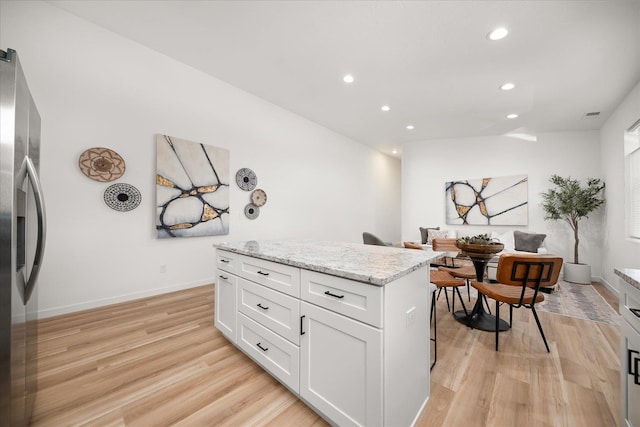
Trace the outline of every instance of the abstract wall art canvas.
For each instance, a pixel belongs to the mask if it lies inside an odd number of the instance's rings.
[[[224,235],[229,233],[229,150],[163,135],[156,135],[157,160],[156,165],[156,228],[158,238]]]
[[[446,216],[447,224],[491,225],[528,225],[528,175],[515,175],[511,176],[452,181],[446,183]]]

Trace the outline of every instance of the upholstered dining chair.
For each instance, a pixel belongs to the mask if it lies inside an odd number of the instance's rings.
[[[496,301],[495,309],[496,325],[495,350],[498,351],[499,339],[499,308],[501,303],[509,304],[509,327],[512,323],[513,308],[519,308],[523,307],[531,310],[548,353],[549,347],[534,305],[544,300],[544,294],[540,292],[540,288],[553,286],[557,283],[563,260],[558,256],[548,255],[502,254],[499,259],[496,276],[498,283],[494,284],[483,282],[472,281],[471,285],[477,289],[480,293]]]
[[[363,235],[363,243],[369,245],[389,246],[393,246],[389,243],[385,242],[377,236],[371,233],[367,232],[363,232],[362,237]]]
[[[473,265],[465,266],[455,266],[455,258],[461,250],[456,245],[456,238],[437,238],[432,240],[432,249],[435,251],[439,251],[446,252],[445,259],[445,266],[440,266],[439,270],[448,272],[455,277],[464,279],[466,281],[468,298],[470,302],[470,282],[472,279],[476,279],[476,273]],[[448,267],[446,261],[447,257],[451,258],[451,267]]]
[[[431,241],[433,251],[445,252],[445,264],[447,264],[447,258],[451,258],[451,266],[455,268],[455,258],[461,251],[456,245],[456,238],[436,238]]]
[[[456,278],[447,272],[439,270],[430,270],[430,283],[436,286],[438,291],[436,298],[436,300],[444,289],[448,311],[455,312],[455,305],[456,293],[458,297],[466,316],[468,315],[467,310],[459,290],[459,287],[464,287],[465,283],[464,281]],[[452,291],[452,304],[450,308],[448,294],[447,290],[450,288]]]

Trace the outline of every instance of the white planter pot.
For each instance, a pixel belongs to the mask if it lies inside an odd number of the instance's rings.
[[[564,273],[563,277],[565,281],[581,284],[591,284],[591,270],[590,265],[584,264],[564,263],[563,269]]]

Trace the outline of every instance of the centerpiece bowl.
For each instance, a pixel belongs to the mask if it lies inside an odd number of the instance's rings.
[[[486,235],[480,235],[471,237],[457,239],[456,245],[463,253],[472,258],[489,260],[497,253],[501,252],[504,248],[504,244],[490,238]]]

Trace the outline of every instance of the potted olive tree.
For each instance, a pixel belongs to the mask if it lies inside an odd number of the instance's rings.
[[[563,220],[567,222],[573,231],[574,239],[574,257],[573,262],[564,262],[564,280],[576,283],[591,284],[591,270],[590,265],[579,262],[579,222],[601,206],[604,202],[602,195],[605,185],[599,178],[588,178],[584,187],[579,180],[552,175],[549,181],[556,186],[542,194],[543,201],[542,206],[545,212],[545,220]]]

